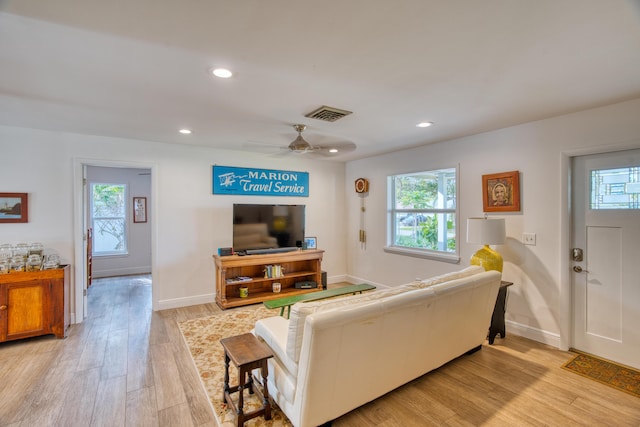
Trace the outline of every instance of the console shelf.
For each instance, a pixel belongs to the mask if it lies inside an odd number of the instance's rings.
[[[216,303],[223,309],[253,304],[282,297],[322,290],[321,275],[321,263],[324,251],[320,250],[298,250],[293,252],[239,256],[238,255],[224,256],[214,255],[216,270]],[[269,265],[280,265],[284,273],[279,277],[265,277],[264,269]],[[317,287],[309,289],[295,289],[295,283],[304,281],[316,282]],[[281,283],[281,292],[275,294],[272,290],[272,285],[275,281]],[[237,277],[248,277],[250,280],[227,283],[227,279],[232,279]],[[249,293],[247,297],[240,297],[240,287],[247,287]]]

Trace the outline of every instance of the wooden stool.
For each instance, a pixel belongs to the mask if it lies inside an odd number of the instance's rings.
[[[223,400],[237,413],[237,426],[242,427],[245,421],[264,414],[265,421],[271,419],[271,406],[269,398],[267,383],[267,376],[268,372],[267,361],[273,354],[269,347],[262,343],[251,332],[241,335],[225,338],[220,341],[225,351],[225,367]],[[244,400],[243,391],[247,387],[250,394],[256,393],[263,403],[262,407],[251,412],[245,414],[243,410]],[[230,360],[238,369],[238,386],[229,387],[229,364]],[[263,389],[263,394],[253,380],[251,371],[258,368],[261,370]],[[239,392],[238,405],[231,399],[231,393]]]

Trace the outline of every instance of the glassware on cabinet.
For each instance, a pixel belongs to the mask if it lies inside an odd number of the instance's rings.
[[[29,245],[26,243],[17,243],[13,249],[13,256],[20,256],[25,257],[28,255],[29,251]]]
[[[41,255],[33,254],[31,256],[30,254],[26,263],[26,271],[31,272],[36,271],[40,271],[42,266],[42,258],[39,256]]]
[[[14,256],[11,260],[11,267],[10,265],[11,272],[24,272],[25,270],[25,262],[24,257],[20,256]]]
[[[10,259],[13,255],[13,246],[10,244],[4,244],[0,245],[0,260],[5,259],[11,260]]]
[[[9,273],[11,268],[11,264],[9,259],[0,259],[0,274],[7,274]]]
[[[33,242],[29,247],[28,255],[32,255],[36,254],[42,257],[44,252],[44,246],[42,243],[38,242]]]

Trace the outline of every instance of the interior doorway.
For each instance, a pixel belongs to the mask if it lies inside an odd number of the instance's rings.
[[[75,264],[75,296],[74,323],[80,323],[88,316],[87,291],[90,281],[105,277],[112,277],[148,274],[153,278],[155,268],[154,245],[156,234],[153,208],[155,199],[155,166],[151,164],[111,161],[101,161],[76,159],[74,166],[75,175],[74,182],[75,218],[74,222]],[[117,203],[112,203],[115,209],[104,208],[104,200],[93,203],[94,191],[105,187],[112,187],[119,198]],[[154,290],[156,281],[152,279],[150,304],[155,307]]]
[[[640,149],[608,153],[579,156],[572,158],[572,204],[573,209],[571,246],[572,320],[573,348],[580,350],[640,369],[640,337],[635,328],[640,322],[640,265],[637,260],[640,249]]]

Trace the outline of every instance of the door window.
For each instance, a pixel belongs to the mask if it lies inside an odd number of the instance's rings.
[[[610,169],[591,170],[591,197],[590,208],[595,210],[604,209],[640,209],[640,166]]]

